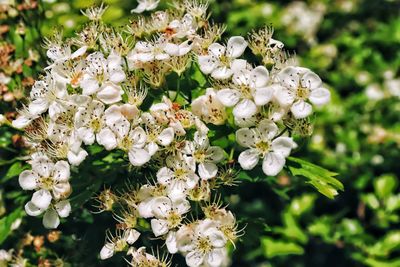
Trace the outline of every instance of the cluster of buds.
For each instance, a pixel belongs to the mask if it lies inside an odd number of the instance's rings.
[[[312,113],[312,105],[322,105],[329,101],[330,94],[316,74],[305,68],[291,66],[281,43],[270,36],[260,38],[265,29],[251,35],[249,41],[240,36],[231,37],[226,44],[218,43],[224,28],[208,21],[207,4],[195,1],[173,3],[170,10],[154,12],[149,18],[137,16],[123,33],[104,24],[100,21],[105,7],[92,8],[83,13],[91,20],[75,38],[63,40],[59,34],[46,42],[49,64],[42,78],[35,82],[30,94],[30,101],[13,123],[14,127],[25,128],[28,142],[32,150],[31,170],[22,171],[19,179],[22,189],[36,191],[25,207],[28,214],[34,216],[44,213],[43,224],[49,228],[57,227],[61,218],[67,217],[72,209],[68,200],[71,190],[69,182],[71,165],[78,168],[89,154],[86,147],[94,144],[101,145],[106,151],[121,150],[133,170],[146,169],[157,178],[145,184],[130,180],[131,186],[118,196],[108,189],[99,195],[100,211],[113,211],[117,223],[115,234],[108,233],[105,244],[100,253],[102,259],[109,258],[117,252],[125,252],[132,257],[131,266],[170,266],[172,257],[148,254],[145,247],[137,248],[133,246],[140,237],[150,231],[152,236],[164,241],[169,255],[179,253],[184,256],[188,266],[229,266],[228,248],[241,234],[235,217],[215,196],[215,191],[222,185],[234,184],[235,171],[228,167],[235,154],[233,149],[229,157],[224,149],[211,143],[209,126],[229,125],[236,133],[237,144],[245,148],[237,158],[243,170],[254,169],[262,159],[262,169],[266,175],[277,175],[285,165],[285,160],[296,146],[286,125],[307,119]],[[190,84],[191,71],[196,71],[209,84],[203,88],[169,90],[167,78],[171,73]],[[249,43],[266,48],[259,50],[264,61],[267,56],[269,64],[256,66],[242,57]],[[136,12],[153,9],[159,1],[142,1]],[[206,92],[201,95],[192,101],[192,91]],[[153,102],[146,108],[144,103],[149,99]]]

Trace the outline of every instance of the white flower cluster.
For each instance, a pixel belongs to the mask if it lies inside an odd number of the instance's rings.
[[[157,257],[147,253],[144,247],[137,249],[131,246],[150,229],[153,236],[164,240],[169,254],[184,254],[188,266],[227,266],[229,262],[227,247],[236,240],[240,232],[233,214],[212,198],[212,194],[219,186],[232,184],[236,172],[231,168],[224,168],[228,157],[223,148],[210,144],[208,124],[226,125],[235,130],[237,143],[246,149],[239,154],[238,161],[244,170],[254,169],[262,158],[263,173],[276,176],[285,165],[285,159],[297,145],[286,132],[296,131],[310,125],[307,119],[312,113],[312,105],[323,105],[329,101],[330,94],[316,74],[305,68],[290,66],[282,43],[271,38],[270,27],[254,33],[247,40],[240,36],[231,37],[225,45],[216,42],[221,36],[224,28],[207,21],[207,4],[189,1],[175,3],[172,10],[154,12],[149,18],[138,16],[123,33],[104,25],[100,20],[105,8],[93,8],[83,13],[92,21],[76,37],[65,41],[59,35],[47,42],[49,63],[44,76],[34,84],[30,96],[30,102],[13,123],[15,127],[24,128],[32,151],[30,163],[32,168],[21,173],[19,180],[22,189],[35,191],[25,208],[28,215],[37,216],[43,213],[43,225],[48,228],[57,228],[61,219],[70,215],[71,207],[68,198],[72,191],[69,181],[71,175],[70,166],[77,168],[88,157],[87,147],[96,143],[108,151],[123,151],[133,170],[144,169],[154,170],[155,182],[129,181],[134,185],[120,196],[116,196],[109,190],[99,197],[103,210],[113,211],[118,226],[115,234],[108,233],[106,243],[99,254],[104,260],[123,250],[132,256],[131,266],[170,266],[170,257]],[[208,81],[209,88],[197,88],[200,93],[204,89],[206,93],[191,101],[192,91],[179,88],[173,91],[167,88],[167,76],[173,72],[181,79],[191,80],[190,76],[198,67]],[[253,63],[241,58],[248,46],[268,64],[253,67]],[[159,1],[141,1],[135,12],[154,9]],[[162,97],[154,96],[148,88],[165,90]],[[153,102],[148,109],[140,107],[149,97]],[[124,208],[113,209],[113,203],[117,201]]]

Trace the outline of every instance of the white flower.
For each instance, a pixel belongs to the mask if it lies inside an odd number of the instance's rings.
[[[193,230],[193,227],[181,227],[177,232],[176,237],[178,250],[186,255],[186,263],[189,267],[208,266],[222,266],[224,259],[224,254],[225,246],[227,241],[223,233],[218,228],[218,223],[209,219],[206,219],[199,222]]]
[[[74,88],[78,88],[83,77],[84,71],[86,67],[86,62],[81,59],[77,59],[73,61],[61,62],[63,61],[57,62],[51,66],[51,74],[54,78],[56,80],[60,82],[65,84],[69,84]]]
[[[168,26],[168,29],[172,30],[173,33],[169,36],[179,38],[189,37],[195,34],[197,29],[197,25],[196,21],[193,17],[193,16],[187,13],[188,14],[185,14],[181,20],[176,19],[176,20],[171,21]]]
[[[72,53],[70,46],[65,46],[53,45],[48,49],[46,53],[47,57],[53,61],[55,63],[62,62],[75,59],[85,54],[87,48],[88,47],[84,46],[78,49],[74,52]],[[52,68],[55,65],[51,65],[46,69]]]
[[[236,59],[242,55],[247,46],[247,43],[243,37],[239,36],[234,36],[229,39],[226,47],[218,43],[214,43],[209,46],[208,51],[208,55],[204,55],[198,56],[198,59],[201,71],[206,74],[211,74],[212,77],[216,79],[227,79],[231,77],[233,73],[237,71],[246,67],[248,63],[244,60]]]
[[[254,169],[261,157],[263,160],[262,167],[264,174],[272,176],[277,175],[282,169],[285,164],[285,158],[290,155],[291,150],[297,146],[290,137],[280,137],[274,138],[278,133],[278,128],[275,123],[267,120],[263,120],[259,124],[257,128],[251,128],[253,129],[245,128],[239,129],[236,133],[236,140],[243,147],[250,148],[240,153],[238,160],[242,168],[246,170]]]
[[[222,103],[217,96],[219,94],[212,88],[208,88],[205,95],[200,96],[194,100],[192,102],[191,106],[193,114],[201,118],[204,122],[213,124],[218,125],[222,125],[225,121],[227,117],[225,106]]]
[[[75,123],[75,127],[77,131],[78,136],[86,145],[90,145],[94,143],[96,136],[106,125],[103,116],[105,107],[103,103],[99,102],[100,101],[93,100],[88,106],[78,107],[78,111],[76,114],[74,119]]]
[[[54,164],[46,157],[40,156],[32,160],[32,170],[24,170],[19,176],[19,183],[23,190],[39,190],[32,195],[32,203],[37,207],[46,210],[53,198],[57,200],[66,197],[70,192],[70,185],[68,181],[70,176],[70,165],[65,161],[59,161]]]
[[[168,197],[173,201],[186,198],[187,190],[193,189],[197,184],[200,178],[195,174],[196,168],[196,164],[193,158],[183,155],[179,157],[177,156],[167,158],[166,161],[168,167],[162,167],[157,173],[157,179],[158,183],[167,187]]]
[[[147,137],[146,133],[142,127],[138,126],[131,129],[131,125],[125,117],[120,113],[120,109],[116,106],[112,106],[106,111],[105,120],[108,127],[101,130],[98,135],[97,138],[98,143],[104,146],[108,150],[118,148],[127,152],[132,165],[137,166],[141,166],[149,161],[151,157],[150,153],[144,149],[146,143]]]
[[[134,65],[138,61],[143,63],[150,62],[156,60],[160,60],[160,61],[169,59],[170,55],[166,51],[167,40],[162,37],[152,43],[150,42],[141,41],[137,42],[134,49],[128,54],[127,58],[130,66]]]
[[[269,79],[269,73],[267,69],[261,65],[251,70],[242,69],[234,74],[232,79],[234,84],[232,89],[228,88],[220,90],[217,93],[218,98],[225,106],[230,107],[234,106],[233,111],[234,116],[238,118],[248,118],[254,115],[257,111],[257,106],[262,106],[266,104],[271,100],[274,90],[272,86],[267,86]]]
[[[183,218],[183,215],[188,212],[190,208],[190,204],[186,199],[182,199],[174,201],[167,197],[156,197],[152,203],[152,212],[155,218],[151,220],[151,225],[153,233],[156,237],[167,234],[169,230],[179,227]]]
[[[280,82],[281,86],[280,90],[275,90],[275,96],[280,105],[285,106],[291,106],[290,109],[295,118],[299,119],[309,116],[312,112],[312,106],[306,101],[308,100],[313,104],[319,106],[328,103],[330,99],[330,91],[322,87],[322,82],[318,75],[308,69],[297,67],[288,67],[279,72],[276,79]]]
[[[115,252],[123,251],[128,245],[131,245],[135,243],[138,239],[140,235],[140,233],[136,230],[132,228],[131,229],[127,229],[122,232],[117,232],[113,237],[110,233],[107,237],[107,242],[102,248],[100,252],[100,258],[103,260],[107,259],[113,256]]]
[[[165,147],[171,144],[174,139],[175,133],[173,128],[169,127],[165,128],[157,124],[153,116],[149,113],[142,114],[142,118],[146,125],[147,144],[146,147],[147,150],[151,156],[155,154],[158,150],[160,145]]]
[[[36,81],[31,90],[30,95],[32,101],[29,105],[29,113],[33,115],[40,115],[48,110],[49,115],[52,120],[63,110],[63,104],[66,99],[68,94],[64,83],[59,82],[48,74],[45,80]]]
[[[112,51],[106,60],[101,52],[96,52],[89,55],[86,59],[88,64],[80,84],[83,90],[83,95],[91,95],[96,93],[97,98],[106,104],[110,104],[118,102],[122,99],[121,96],[123,92],[119,84],[124,81],[126,77],[121,64],[123,59],[118,54]]]
[[[145,11],[149,11],[154,9],[157,8],[158,4],[159,4],[160,0],[137,0],[138,4],[138,6],[134,9],[130,11],[133,13],[141,13]]]
[[[184,153],[191,155],[195,160],[198,165],[198,170],[199,176],[203,179],[209,179],[215,177],[218,171],[218,168],[216,164],[224,159],[224,153],[223,149],[217,146],[210,146],[208,136],[204,135],[197,131],[194,135],[194,140],[191,142],[187,141],[185,146]]]

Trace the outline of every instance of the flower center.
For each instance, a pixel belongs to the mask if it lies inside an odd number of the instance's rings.
[[[200,237],[197,241],[197,248],[201,253],[205,254],[211,251],[212,249],[212,247],[210,239],[207,237]]]
[[[226,67],[230,67],[230,58],[225,55],[221,55],[219,59],[221,64],[222,65]]]
[[[99,118],[95,118],[91,120],[90,124],[90,128],[94,130],[93,131],[97,133],[98,132],[101,130],[102,126],[102,124]]]
[[[241,88],[239,88],[243,97],[243,98],[252,99],[253,97],[251,92],[251,88],[247,85],[244,84],[239,87]]]
[[[168,221],[168,226],[170,229],[178,227],[180,225],[182,218],[180,214],[179,215],[176,211],[172,211],[168,214],[167,223]]]
[[[270,142],[266,141],[261,141],[255,144],[255,145],[259,152],[264,155],[270,151],[271,146]]]
[[[180,169],[176,169],[174,173],[174,174],[176,178],[176,179],[181,180],[185,180],[185,179],[187,175],[187,171],[185,169],[181,168],[178,168]]]
[[[41,177],[39,181],[40,184],[42,188],[47,190],[51,190],[52,186],[53,188],[54,182],[54,181],[52,177]]]
[[[204,152],[205,151],[195,151],[193,155],[195,160],[197,161],[195,162],[202,163],[205,161],[206,156]]]
[[[131,139],[130,140],[129,136],[125,136],[124,138],[120,140],[119,144],[119,148],[125,151],[127,151],[132,147],[133,143]]]
[[[299,86],[297,89],[296,93],[296,97],[299,99],[300,99],[304,100],[308,98],[310,94],[310,90],[306,87]]]

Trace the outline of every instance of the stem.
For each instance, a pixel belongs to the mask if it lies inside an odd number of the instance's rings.
[[[178,76],[177,84],[177,88],[175,98],[174,96],[173,102],[175,102],[178,97],[178,94],[179,96],[181,90],[180,85],[180,76]]]
[[[282,130],[275,138],[277,138],[283,135],[288,129],[288,127],[284,127],[286,128]]]

